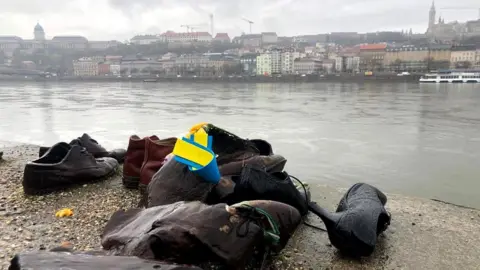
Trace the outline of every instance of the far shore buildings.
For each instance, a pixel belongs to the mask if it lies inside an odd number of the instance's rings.
[[[173,43],[180,43],[193,42],[208,43],[212,42],[213,39],[209,32],[187,32],[179,33],[172,31],[168,31],[164,33],[159,35],[138,35],[132,38],[130,41],[132,44],[141,45],[146,45],[156,43],[162,43],[166,42]],[[225,41],[227,37],[229,42],[228,33],[226,36],[221,34],[215,38],[221,41]]]
[[[437,15],[436,10],[435,2],[433,0],[429,13],[429,21],[428,25],[427,34],[432,40],[441,41],[445,41],[458,40],[476,36],[480,36],[480,17],[476,20],[472,20],[465,22],[460,22],[456,21],[450,22],[445,22],[444,18],[439,17],[437,22],[436,15]],[[472,10],[479,10],[477,9],[472,7]]]
[[[50,40],[47,39],[43,27],[37,23],[34,28],[33,35],[34,39],[23,39],[17,36],[0,36],[0,51],[3,51],[7,57],[11,57],[15,51],[20,48],[28,52],[32,52],[37,49],[44,49],[53,48],[75,50],[83,50],[87,49],[96,50],[104,50],[108,48],[117,46],[121,43],[115,40],[107,41],[89,41],[85,37],[76,35],[62,36],[55,36]]]
[[[264,33],[256,34],[243,34],[239,37],[235,37],[232,41],[234,43],[241,44],[245,47],[259,47],[263,46],[274,45],[278,43],[278,37],[276,33],[274,32],[262,32]]]

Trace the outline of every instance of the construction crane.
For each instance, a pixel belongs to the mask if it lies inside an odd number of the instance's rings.
[[[445,10],[478,10],[478,18],[480,21],[480,8],[476,7],[445,7],[440,9]]]
[[[210,29],[212,37],[214,37],[214,17],[213,13],[211,13],[209,14],[210,22]]]
[[[201,28],[202,27],[206,26],[206,24],[198,24],[196,25],[181,25],[181,27],[185,27],[186,29],[186,31],[187,33],[192,31],[192,30]]]
[[[191,32],[195,32],[193,31],[201,28],[203,27],[197,26],[191,26],[190,29]]]
[[[191,26],[189,25],[181,25],[181,27],[185,27],[186,29],[187,34],[189,31],[190,33]]]
[[[243,18],[241,19],[249,23],[249,26],[250,34],[252,34],[252,24],[254,24],[254,22],[245,18]]]

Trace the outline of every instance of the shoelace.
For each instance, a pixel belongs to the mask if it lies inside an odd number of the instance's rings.
[[[309,206],[309,201],[307,189],[306,188],[302,181],[301,181],[296,177],[292,175],[289,175],[289,178],[290,177],[298,182],[304,191],[305,195],[305,203],[307,210]],[[309,223],[304,219],[303,218],[303,223],[307,226],[318,230],[320,231],[327,232],[327,230],[318,226]]]
[[[93,155],[89,152],[87,151],[85,147],[82,147],[80,151],[80,153],[84,155],[89,157],[93,157]]]
[[[274,235],[279,236],[279,230],[278,226],[271,215],[267,212],[262,209],[251,206],[247,204],[243,204],[236,209],[240,210],[241,216],[247,218],[241,222],[239,227],[237,227],[237,236],[243,237],[247,235],[249,231],[249,226],[246,226],[245,233],[239,233],[239,229],[243,226],[243,224],[249,225],[252,221],[256,221],[261,228],[266,232]],[[267,230],[264,225],[265,218],[267,220],[271,229]],[[243,213],[242,211],[248,211]]]
[[[245,218],[238,226],[236,232],[238,237],[244,237],[248,235],[250,223],[255,221],[257,225],[260,226],[264,233],[264,237],[267,238],[273,239],[271,244],[278,244],[280,232],[278,226],[275,222],[270,214],[262,209],[251,206],[246,204],[243,204],[238,208],[241,216]],[[265,269],[268,256],[270,255],[270,245],[267,244],[265,247],[264,255],[262,259],[262,263],[260,269],[261,270]],[[272,230],[267,230],[263,224],[266,218]],[[240,234],[240,229],[245,223],[245,232]]]

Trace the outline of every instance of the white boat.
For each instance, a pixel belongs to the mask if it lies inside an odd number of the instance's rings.
[[[450,72],[434,73],[426,74],[419,79],[420,83],[480,83],[480,71],[470,72],[455,72]]]

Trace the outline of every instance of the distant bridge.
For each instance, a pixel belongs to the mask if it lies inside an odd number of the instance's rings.
[[[43,71],[37,70],[19,69],[6,66],[0,66],[0,74],[5,75],[15,75],[34,76],[45,76],[45,72]]]

